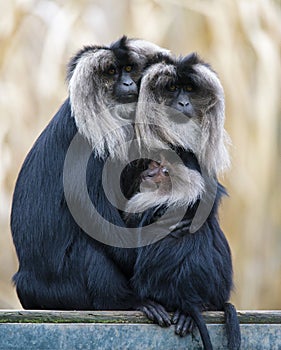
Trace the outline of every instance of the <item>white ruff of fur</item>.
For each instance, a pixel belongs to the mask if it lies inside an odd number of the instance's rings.
[[[191,151],[196,155],[202,168],[210,175],[217,175],[225,170],[229,167],[230,163],[228,151],[225,145],[230,142],[228,136],[224,128],[224,93],[220,82],[215,73],[205,66],[198,64],[194,67],[198,74],[206,80],[206,84],[212,87],[216,94],[215,100],[204,112],[201,118],[193,118],[184,123],[175,123],[170,116],[176,111],[164,105],[164,101],[159,103],[154,97],[153,86],[155,79],[164,74],[172,76],[174,67],[160,63],[154,65],[148,69],[142,80],[139,96],[139,100],[136,115],[136,131],[139,141],[140,147],[145,147],[151,150],[157,148],[163,149],[168,148],[167,143],[175,145]]]
[[[74,71],[69,83],[69,93],[72,111],[79,133],[87,139],[94,151],[96,156],[103,158],[106,156],[108,151],[111,156],[123,160],[127,159],[127,148],[126,143],[128,132],[127,128],[121,126],[127,123],[122,117],[122,107],[111,109],[116,105],[112,97],[112,87],[101,74],[106,63],[114,60],[113,53],[109,50],[100,49],[87,52],[81,57]]]
[[[139,213],[150,208],[165,205],[170,208],[172,207],[177,208],[187,207],[195,203],[195,201],[201,198],[204,191],[204,181],[199,172],[190,169],[181,164],[173,165],[173,171],[171,175],[171,186],[169,190],[163,188],[161,184],[158,189],[138,193],[128,201],[125,211],[129,213]]]
[[[230,143],[230,139],[225,129],[224,128],[225,112],[224,91],[220,81],[215,73],[205,66],[199,64],[195,66],[195,70],[202,76],[203,76],[209,86],[211,86],[216,93],[216,101],[208,107],[203,116],[201,124],[201,136],[200,149],[198,154],[199,163],[204,165],[209,174],[214,174],[216,175],[223,172],[229,168],[230,164],[230,159],[227,147]]]

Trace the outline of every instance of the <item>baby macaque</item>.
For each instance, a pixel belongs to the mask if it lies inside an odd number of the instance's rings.
[[[133,214],[139,213],[152,207],[157,208],[164,205],[168,207],[179,207],[192,205],[194,203],[200,198],[204,190],[204,185],[203,178],[197,170],[190,169],[182,163],[176,162],[172,164],[161,154],[159,162],[152,160],[148,165],[147,169],[142,172],[138,180],[140,183],[140,192],[136,193],[128,202],[126,207],[127,217]]]

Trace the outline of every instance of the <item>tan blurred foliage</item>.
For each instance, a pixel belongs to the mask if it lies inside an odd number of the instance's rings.
[[[258,0],[119,0],[82,0],[78,1],[18,0],[0,0],[0,153],[1,160],[0,175],[0,230],[0,308],[18,308],[19,304],[11,283],[11,277],[18,267],[9,229],[9,216],[13,187],[23,159],[38,135],[67,95],[65,81],[65,65],[71,55],[83,45],[91,43],[109,43],[124,34],[149,40],[180,54],[196,51],[212,65],[219,74],[225,88],[227,108],[227,118],[226,127],[233,141],[232,153],[233,167],[222,179],[229,189],[230,197],[224,200],[221,212],[221,220],[233,252],[235,271],[236,291],[233,295],[233,300],[239,308],[281,308],[281,302],[281,157],[280,59],[281,37],[281,18],[280,1]]]

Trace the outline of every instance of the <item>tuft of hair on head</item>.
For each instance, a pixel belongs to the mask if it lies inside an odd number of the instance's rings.
[[[128,49],[127,46],[127,41],[128,39],[126,35],[123,35],[123,36],[110,44],[110,50],[111,48],[114,52],[115,49],[123,48],[124,49]]]
[[[162,63],[168,65],[174,65],[176,61],[174,56],[171,55],[165,52],[158,52],[148,57],[147,61],[144,67],[144,71],[143,74],[144,74],[146,69],[153,65],[160,63]]]
[[[205,63],[201,58],[197,52],[193,52],[189,54],[182,58],[182,63],[185,64],[191,65],[198,64],[198,63],[205,64]]]
[[[112,50],[120,65],[126,65],[131,60],[129,47],[128,46],[127,44],[128,40],[127,36],[123,35],[122,37],[110,44],[109,48]]]
[[[194,66],[198,65],[202,65],[214,72],[210,65],[203,60],[199,55],[198,53],[194,52],[191,53],[184,57],[179,57],[177,64],[177,73],[180,79],[184,80],[188,80],[191,74],[195,72],[194,70]]]

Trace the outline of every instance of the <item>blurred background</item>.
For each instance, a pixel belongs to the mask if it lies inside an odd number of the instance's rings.
[[[39,134],[54,114],[67,95],[65,80],[65,68],[69,58],[78,49],[87,44],[108,44],[123,34],[149,40],[178,54],[185,54],[196,50],[206,61],[210,62],[219,75],[225,88],[227,113],[226,128],[232,139],[232,168],[221,180],[228,187],[230,197],[224,200],[221,210],[221,222],[232,249],[234,262],[236,288],[231,299],[239,309],[281,309],[281,100],[280,96],[281,74],[281,1],[257,0],[105,0],[56,1],[44,0],[0,0],[0,157],[1,161],[0,172],[0,308],[21,308],[10,280],[17,269],[17,261],[9,228],[9,217],[12,194],[16,178],[24,158]]]

